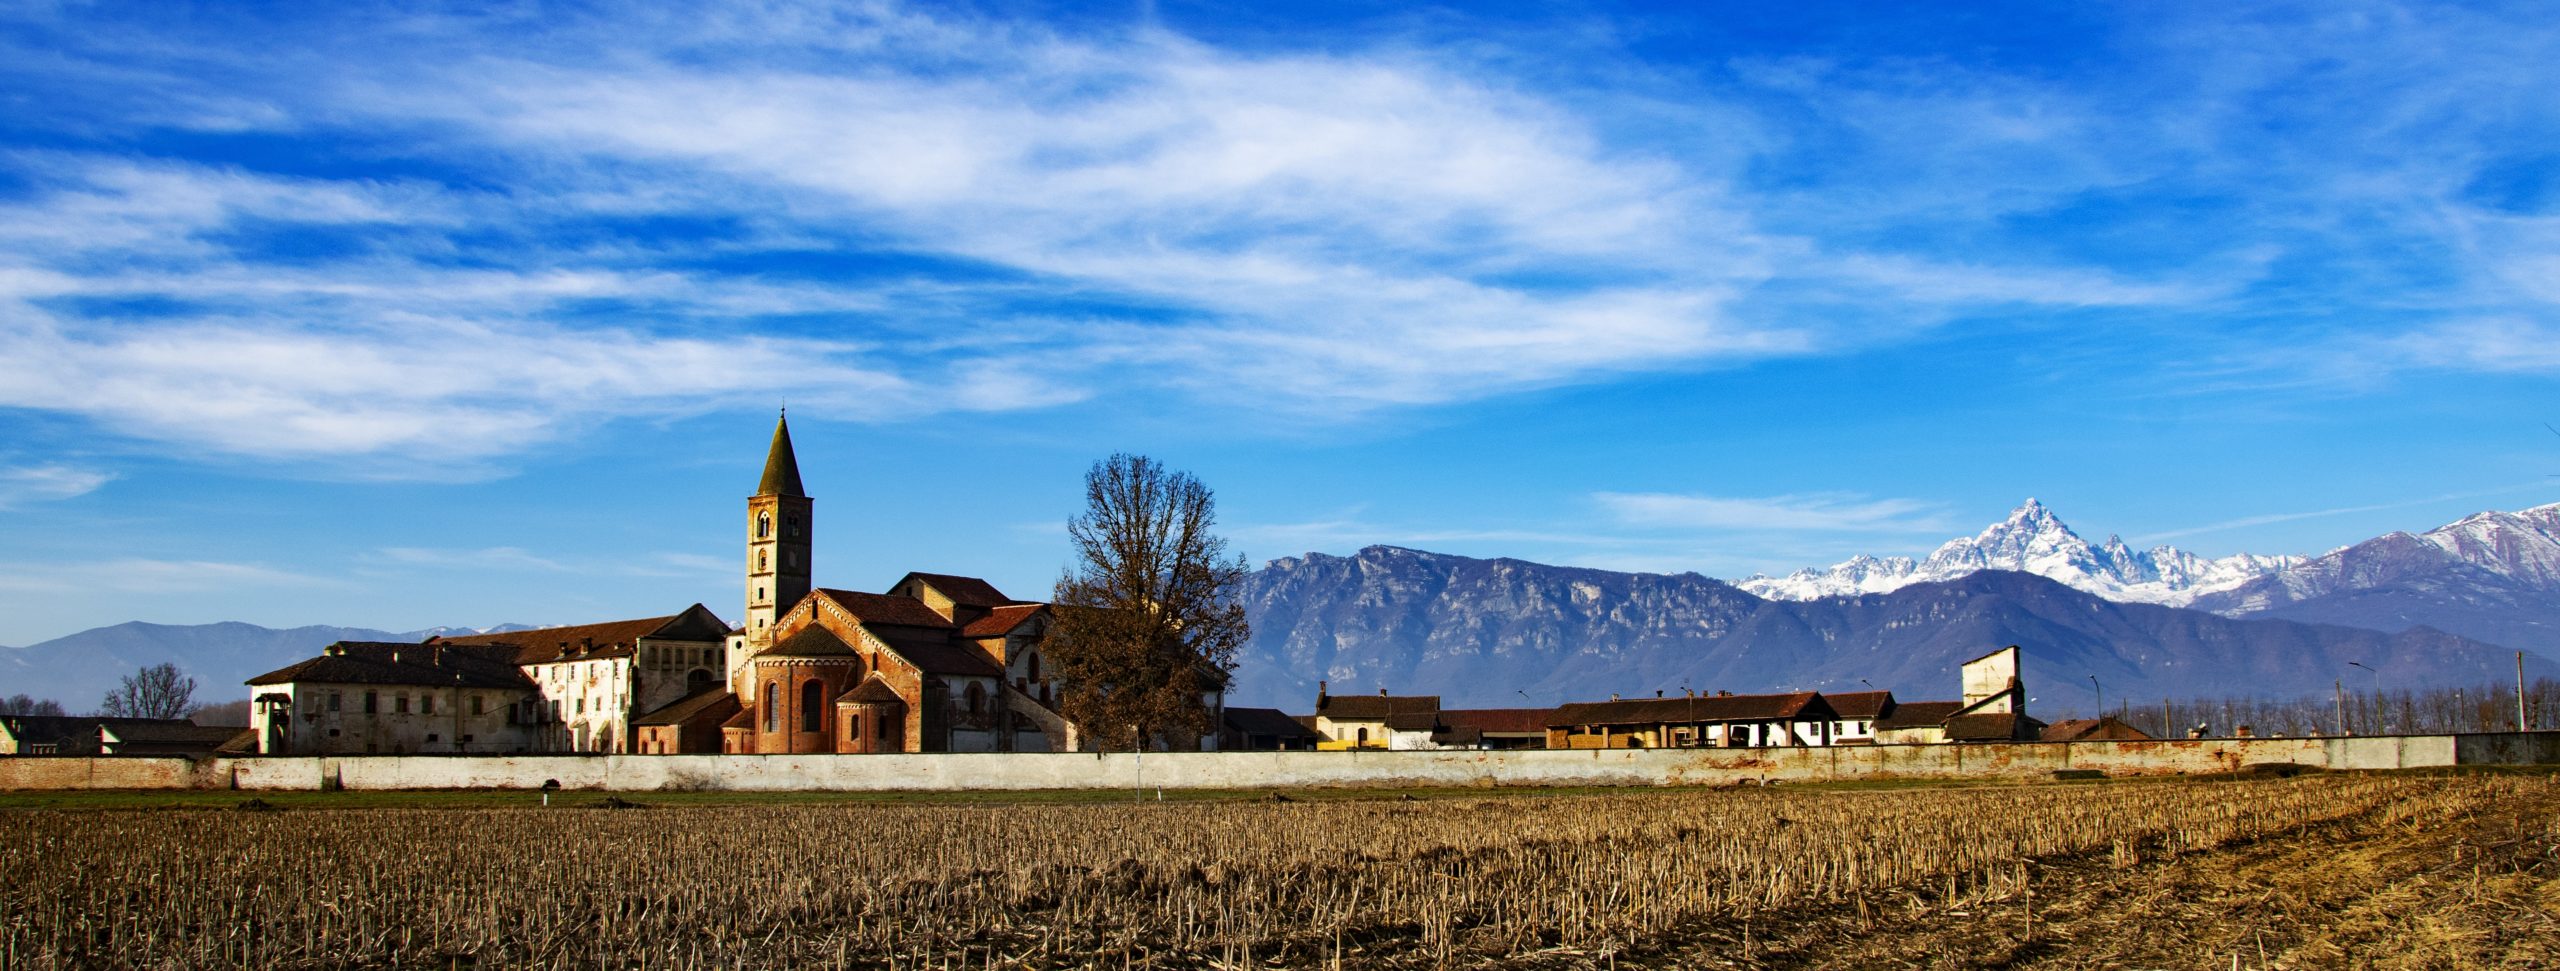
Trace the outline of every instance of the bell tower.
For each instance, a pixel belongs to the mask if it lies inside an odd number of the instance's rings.
[[[748,534],[745,637],[749,656],[773,643],[773,623],[808,594],[811,588],[812,501],[804,492],[785,415],[778,419],[758,491],[748,501]]]

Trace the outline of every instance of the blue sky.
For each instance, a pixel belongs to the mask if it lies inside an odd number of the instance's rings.
[[[580,6],[2,4],[0,16],[0,605],[0,644],[129,620],[380,626],[576,622],[707,604],[735,619],[741,515],[775,408],[788,400],[818,516],[820,582],[876,590],[910,568],[977,574],[1034,597],[1057,575],[1082,468],[1115,450],[1149,453],[1210,483],[1236,548],[1255,559],[1376,544],[1725,577],[1932,547],[2036,495],[2083,531],[2210,552],[2315,552],[2381,532],[2558,499],[2560,402],[2560,24],[2539,4],[2025,4],[1889,13],[1870,5],[807,5],[777,2],[656,13]]]

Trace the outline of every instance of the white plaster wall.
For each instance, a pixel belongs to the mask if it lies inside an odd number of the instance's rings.
[[[1722,750],[1643,749],[1392,752],[1060,753],[737,756],[676,756],[304,757],[207,760],[0,758],[0,789],[126,788],[355,789],[540,788],[548,780],[573,790],[916,791],[1325,787],[1692,785],[1900,778],[2047,778],[2056,769],[2097,769],[2113,775],[2210,773],[2276,763],[2358,770],[2560,760],[2560,733],[2497,735],[1938,745]]]

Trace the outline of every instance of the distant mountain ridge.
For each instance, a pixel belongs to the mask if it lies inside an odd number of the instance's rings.
[[[1770,600],[1700,574],[1633,574],[1374,546],[1349,557],[1314,554],[1277,560],[1248,579],[1244,600],[1256,633],[1240,660],[1236,703],[1304,710],[1321,678],[1337,693],[1390,689],[1400,694],[1441,694],[1450,705],[1539,705],[1654,690],[1863,690],[1870,684],[1912,699],[1954,697],[1959,663],[1999,646],[2022,644],[2030,691],[2044,694],[2044,710],[2086,710],[2095,700],[2094,675],[2112,699],[2240,695],[2285,697],[2326,692],[2350,660],[2373,667],[2400,685],[2466,685],[2509,677],[2513,655],[2496,646],[2422,628],[2393,633],[2280,620],[2243,620],[2159,605],[2115,602],[2030,573],[1987,570],[1872,594],[1798,601]],[[2528,670],[2550,677],[2560,666],[2535,657]]]
[[[132,622],[84,631],[25,647],[0,648],[0,692],[56,700],[73,712],[89,711],[126,675],[155,663],[173,663],[198,681],[196,701],[213,702],[246,697],[245,679],[311,656],[330,643],[342,640],[412,642],[432,636],[528,629],[524,624],[504,624],[486,628],[438,627],[406,632],[318,625],[278,630],[237,621],[187,626]]]
[[[1789,600],[1888,592],[1917,583],[1950,580],[1984,570],[2005,570],[2040,575],[2110,600],[2178,606],[2303,564],[2305,557],[2242,554],[2210,559],[2166,545],[2139,552],[2111,534],[2103,544],[2091,544],[2073,531],[2040,502],[2030,497],[2004,520],[1971,537],[1948,541],[1926,558],[1857,556],[1827,568],[1798,570],[1783,577],[1755,575],[1735,582],[1739,587],[1765,598]]]
[[[2560,503],[2511,512],[2485,511],[2419,534],[2392,532],[2314,557],[2241,554],[2212,560],[2166,546],[2134,552],[2116,537],[2091,545],[2033,498],[1975,537],[1951,540],[1925,559],[1858,556],[1828,568],[1800,570],[1783,577],[1755,575],[1736,584],[1760,596],[1789,600],[1886,592],[1921,582],[1950,580],[1984,570],[2010,570],[2040,575],[2110,600],[2192,607],[2231,617],[2278,618],[2391,631],[2426,626],[2491,643],[2560,656]]]

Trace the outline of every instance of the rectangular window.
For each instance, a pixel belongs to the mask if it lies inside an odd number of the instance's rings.
[[[421,697],[421,713],[432,715],[435,711],[435,697],[432,695],[425,695]]]
[[[338,692],[330,692],[327,697],[327,702],[326,707],[329,712],[337,712],[341,710],[342,706],[342,695]]]
[[[575,711],[579,714],[585,714],[586,699],[581,698],[576,701]]]
[[[479,696],[473,696],[470,700],[470,710],[472,715],[479,715],[483,713],[483,699]]]
[[[379,712],[378,697],[377,692],[367,691],[364,697],[364,714],[375,714]]]
[[[395,713],[405,714],[409,712],[410,706],[409,696],[403,694],[394,696],[394,709]]]

